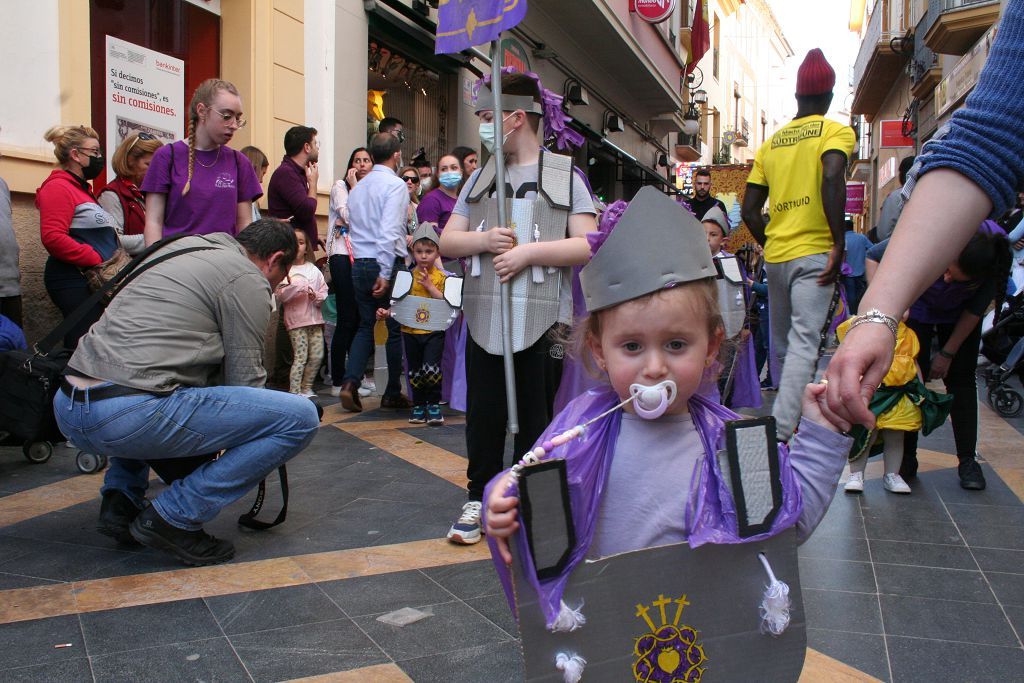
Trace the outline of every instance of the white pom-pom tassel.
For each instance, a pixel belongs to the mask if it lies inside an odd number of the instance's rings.
[[[551,632],[572,632],[585,625],[586,619],[582,612],[582,603],[578,609],[572,609],[563,601],[561,601],[559,613],[555,620],[550,627]]]
[[[577,683],[581,680],[586,663],[585,659],[577,655],[572,655],[560,652],[556,656],[556,668],[563,672],[563,678],[566,683]]]
[[[760,552],[758,556],[769,578],[759,610],[761,618],[760,629],[762,633],[769,633],[774,636],[780,635],[789,625],[791,602],[789,596],[789,586],[776,578],[764,554]]]

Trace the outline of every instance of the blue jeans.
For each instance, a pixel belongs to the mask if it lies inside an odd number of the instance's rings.
[[[345,370],[344,381],[359,384],[365,372],[366,366],[374,348],[373,328],[376,321],[376,310],[381,307],[386,308],[390,306],[389,291],[381,298],[373,298],[372,290],[380,273],[379,264],[373,259],[356,259],[352,267],[352,279],[356,304],[359,316],[359,325],[349,351],[348,363]],[[397,397],[401,392],[402,353],[400,325],[389,317],[386,321],[388,333],[386,348],[388,371],[388,382],[383,397]],[[396,258],[395,269],[404,268],[404,263]]]
[[[180,388],[168,395],[138,394],[90,401],[89,390],[74,389],[76,396],[85,400],[73,400],[61,390],[54,397],[54,411],[60,430],[86,452],[138,461],[160,457],[184,457],[225,450],[220,458],[206,463],[162,492],[152,503],[162,518],[172,525],[185,530],[196,530],[254,487],[265,476],[303,450],[315,437],[319,423],[315,406],[307,398],[276,391],[246,387]],[[118,482],[108,481],[106,488],[117,487],[127,492],[145,490],[145,467],[122,467],[117,470]]]

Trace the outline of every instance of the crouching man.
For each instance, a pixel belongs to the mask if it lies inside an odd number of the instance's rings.
[[[311,443],[319,424],[315,405],[304,397],[264,389],[265,371],[262,364],[266,330],[271,313],[271,290],[284,278],[298,250],[292,225],[266,218],[250,225],[235,237],[222,233],[184,237],[157,250],[151,260],[175,250],[206,247],[170,258],[141,273],[118,293],[72,355],[65,379],[53,402],[60,429],[78,448],[117,459],[104,485],[104,504],[131,501],[135,507],[122,517],[131,537],[141,544],[170,553],[189,565],[216,564],[233,558],[233,544],[206,534],[202,525]],[[224,451],[169,487],[142,510],[148,475],[145,459],[193,456]]]

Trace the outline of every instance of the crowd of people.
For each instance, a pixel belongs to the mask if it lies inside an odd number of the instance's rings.
[[[270,163],[262,150],[228,144],[246,121],[237,88],[225,80],[204,81],[189,104],[187,140],[165,144],[145,132],[126,136],[113,154],[114,177],[97,196],[90,185],[106,165],[98,134],[87,126],[57,126],[46,132],[59,165],[37,191],[47,293],[66,317],[132,256],[143,254],[148,269],[105,306],[98,304],[63,340],[74,353],[54,408],[64,434],[78,446],[112,456],[102,492],[99,530],[117,539],[160,548],[193,565],[229,560],[234,547],[205,533],[201,525],[308,444],[317,428],[313,399],[321,377],[346,411],[358,412],[375,392],[383,409],[408,411],[410,423],[443,425],[443,403],[466,411],[468,497],[446,535],[455,544],[481,541],[486,487],[502,473],[508,415],[504,345],[510,336],[519,428],[513,439],[516,454],[534,451],[548,428],[589,387],[603,385],[623,400],[633,385],[654,386],[672,379],[674,415],[706,400],[733,408],[761,406],[761,389],[778,388],[772,409],[779,439],[806,453],[835,440],[813,424],[855,435],[847,492],[861,492],[867,454],[884,449],[886,490],[907,494],[916,471],[917,436],[952,415],[962,487],[975,490],[986,487],[975,453],[978,431],[975,378],[982,315],[994,304],[998,315],[1022,249],[1019,208],[1001,223],[982,221],[982,197],[961,214],[981,226],[950,255],[941,276],[922,266],[901,280],[889,264],[907,249],[905,235],[943,171],[923,175],[935,153],[901,166],[902,194],[886,200],[874,238],[892,232],[892,246],[858,234],[844,215],[846,165],[855,144],[853,129],[826,118],[836,77],[820,50],[811,50],[798,71],[796,117],[756,153],[741,215],[756,243],[728,251],[733,225],[704,168],[694,175],[694,195],[679,201],[704,230],[664,264],[680,277],[654,287],[619,248],[616,262],[597,267],[599,249],[617,232],[644,241],[643,228],[677,216],[653,199],[604,206],[571,160],[537,144],[571,137],[534,74],[502,73],[504,112],[497,119],[486,80],[476,101],[481,143],[492,151],[499,136],[505,157],[505,193],[530,220],[497,227],[495,161],[479,166],[477,151],[460,145],[430,161],[405,162],[403,123],[385,117],[365,146],[354,149],[330,190],[326,235],[317,225],[320,145],[315,127],[294,126],[283,136],[284,155],[266,183],[266,210],[258,209]],[[413,318],[401,317],[390,301],[400,272],[410,273],[409,297],[461,301],[461,313],[439,327],[426,304]],[[199,458],[198,465],[148,501],[149,459],[156,451],[166,458]],[[668,438],[689,444],[696,432],[654,434],[623,421],[631,458]],[[492,496],[489,528],[501,538],[516,530],[514,497]],[[909,313],[881,304],[875,279],[924,293],[896,299]],[[813,385],[826,341],[834,331],[843,342],[821,385]],[[20,296],[0,278],[2,315],[20,324]],[[803,482],[822,495],[840,474],[832,463]],[[511,283],[512,331],[501,329],[501,288]],[[608,517],[600,545],[618,549],[621,521]],[[278,308],[275,359],[263,360],[273,308]],[[387,368],[372,380],[375,348],[382,346]],[[944,379],[948,396],[933,394],[922,383]],[[624,506],[632,484],[623,481],[612,497]],[[686,530],[660,529],[652,539],[675,538]],[[732,307],[740,308],[742,325],[731,330]],[[288,393],[266,391],[268,377]]]

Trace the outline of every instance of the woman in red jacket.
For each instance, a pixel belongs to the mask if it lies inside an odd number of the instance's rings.
[[[121,246],[132,256],[144,250],[145,200],[139,188],[155,152],[164,144],[146,131],[126,136],[114,153],[111,164],[116,176],[98,195],[98,202],[113,218],[113,226],[119,235]]]
[[[56,126],[46,132],[45,139],[54,144],[54,153],[59,163],[37,191],[35,203],[40,213],[41,240],[49,254],[44,271],[44,283],[49,295],[65,318],[90,296],[91,292],[81,269],[99,265],[113,256],[118,247],[118,238],[110,215],[98,204],[89,184],[104,168],[104,160],[97,134],[92,128],[84,126]],[[100,317],[103,308],[98,306],[70,330],[63,340],[66,348],[75,348],[79,340]]]

